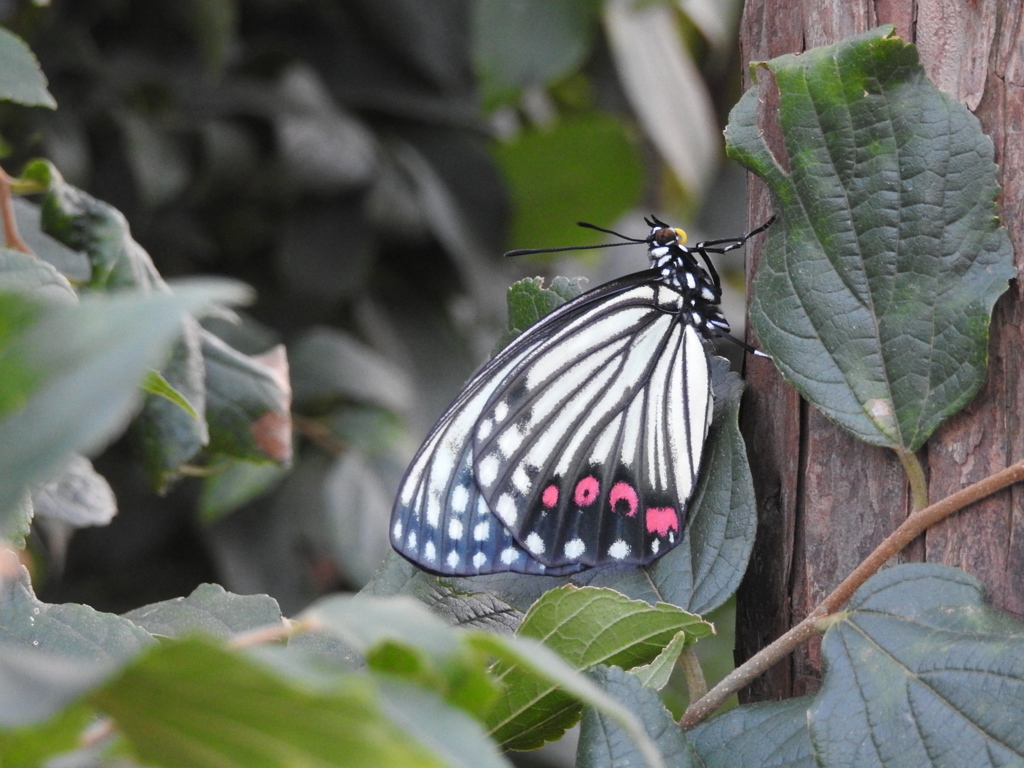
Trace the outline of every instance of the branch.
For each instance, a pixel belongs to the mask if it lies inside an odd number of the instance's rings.
[[[889,536],[827,597],[803,620],[732,672],[703,697],[689,707],[680,722],[683,728],[690,729],[704,720],[720,707],[731,695],[745,686],[812,636],[828,626],[827,617],[846,604],[856,590],[887,561],[897,554],[923,531],[971,504],[1024,479],[1024,460],[951,495],[939,502],[912,514]]]
[[[17,227],[13,205],[12,187],[16,181],[0,167],[0,217],[2,221],[4,233],[4,246],[32,255],[33,251],[21,237]]]

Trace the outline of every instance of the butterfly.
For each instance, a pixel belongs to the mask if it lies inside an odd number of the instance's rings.
[[[394,550],[423,569],[441,575],[467,576],[511,571],[528,574],[565,575],[608,564],[647,564],[681,542],[689,503],[697,484],[714,403],[708,347],[711,338],[728,335],[729,325],[720,309],[721,281],[709,255],[730,252],[770,226],[774,219],[739,237],[704,241],[687,248],[685,233],[652,216],[644,220],[650,228],[647,238],[633,238],[591,225],[586,226],[624,239],[609,245],[647,244],[651,268],[603,284],[561,305],[526,330],[475,374],[425,439],[401,483],[392,513],[390,537]],[[506,256],[594,247],[513,250]]]

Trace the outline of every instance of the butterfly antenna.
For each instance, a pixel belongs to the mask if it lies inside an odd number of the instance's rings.
[[[505,253],[504,257],[513,257],[525,255],[581,250],[587,250],[610,247],[646,243],[646,239],[633,238],[614,231],[585,222],[577,222],[578,226],[595,230],[603,233],[610,234],[623,239],[625,242],[570,246],[532,249],[517,249]]]

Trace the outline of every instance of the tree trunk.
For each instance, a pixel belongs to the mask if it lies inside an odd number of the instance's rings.
[[[737,661],[744,660],[807,615],[910,511],[909,490],[896,454],[855,441],[798,398],[769,362],[748,357],[748,387],[742,418],[759,502],[759,531],[752,562],[738,596]],[[993,140],[1002,183],[1001,215],[1016,249],[1018,270],[1024,256],[1024,59],[1024,0],[1001,0],[747,0],[741,27],[742,61],[759,61],[828,44],[886,23],[894,24],[900,37],[917,45],[926,74],[940,87],[974,111]],[[940,428],[920,454],[928,470],[930,499],[934,502],[1024,457],[1024,340],[1021,283],[1015,280],[994,310],[987,383],[970,405]],[[982,579],[995,607],[1024,617],[1024,489],[1018,486],[987,499],[928,531],[901,554],[901,561],[927,561],[959,567]],[[813,642],[748,687],[744,701],[775,699],[815,692],[821,677],[819,645]],[[751,176],[750,221],[764,221],[771,203],[763,183]],[[756,271],[758,252],[748,260],[749,277]]]

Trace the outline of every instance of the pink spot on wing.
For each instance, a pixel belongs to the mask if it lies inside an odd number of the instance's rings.
[[[550,509],[557,505],[559,496],[559,488],[553,484],[544,489],[541,499],[543,506]]]
[[[600,489],[599,484],[596,478],[592,476],[587,476],[578,482],[575,489],[574,498],[576,504],[581,507],[585,507],[591,505],[597,498]]]
[[[630,517],[635,516],[638,505],[638,498],[636,490],[628,483],[620,481],[613,486],[609,494],[609,503],[613,510],[619,513]],[[619,503],[625,501],[628,508],[624,511],[620,510]]]
[[[669,530],[673,530],[678,532],[679,528],[677,512],[671,507],[664,507],[660,508],[648,508],[646,511],[646,527],[648,532],[652,533],[656,532],[659,536],[663,537],[667,535]]]

